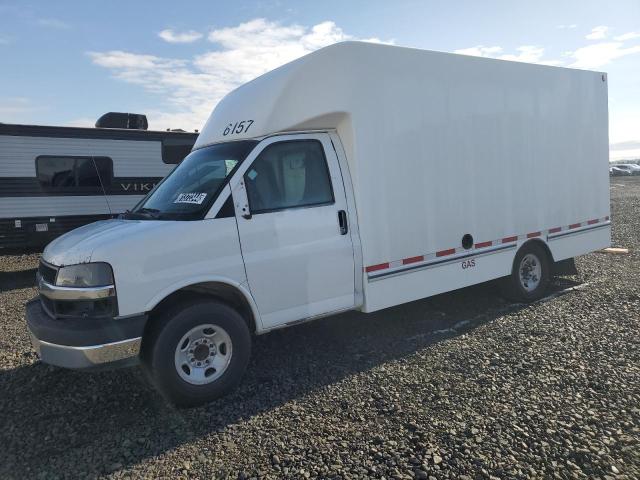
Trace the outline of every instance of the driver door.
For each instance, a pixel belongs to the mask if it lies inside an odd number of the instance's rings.
[[[335,151],[327,134],[300,134],[273,137],[263,141],[234,178],[232,189],[242,252],[250,289],[260,312],[264,328],[268,329],[291,322],[353,307],[355,282],[353,245],[348,230],[347,208],[343,181]]]

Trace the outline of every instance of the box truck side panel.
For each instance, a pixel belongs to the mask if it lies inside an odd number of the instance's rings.
[[[497,252],[478,254],[470,258],[459,258],[437,259],[441,262],[407,264],[403,267],[414,267],[407,269],[401,269],[402,262],[390,268],[367,274],[365,281],[366,299],[363,311],[369,312],[415,300],[483,282],[504,275],[504,272],[510,270],[517,246],[513,244],[508,248]]]
[[[523,241],[534,239],[547,243],[556,261],[608,245],[608,226],[568,239],[547,241],[550,230],[593,221],[609,222],[608,180],[607,77],[600,73],[377,45],[349,42],[324,49],[286,65],[239,88],[220,102],[195,145],[302,129],[336,129],[344,145],[354,189],[363,254],[365,310],[372,310],[510,273],[512,259]],[[475,248],[496,248],[496,242],[515,237],[515,248],[484,253],[487,258],[461,275],[459,265],[434,268],[418,278],[412,273],[406,280],[370,279],[370,274],[413,259],[473,254]],[[466,234],[472,239],[473,249],[463,249],[462,240]],[[439,286],[423,285],[426,280]]]

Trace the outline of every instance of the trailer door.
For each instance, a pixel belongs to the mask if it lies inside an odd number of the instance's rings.
[[[348,233],[347,207],[343,182],[335,152],[327,134],[299,134],[272,137],[263,141],[236,177],[232,185],[241,245],[249,286],[260,312],[264,328],[268,329],[285,323],[354,307],[354,261],[351,237]]]

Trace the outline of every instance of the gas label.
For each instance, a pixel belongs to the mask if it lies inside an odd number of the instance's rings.
[[[461,263],[462,269],[466,269],[475,267],[476,266],[475,259],[469,259],[471,260],[466,260]]]

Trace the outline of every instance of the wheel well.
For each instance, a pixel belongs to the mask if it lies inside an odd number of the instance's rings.
[[[527,245],[535,244],[542,247],[542,248],[546,253],[550,262],[550,267],[553,268],[555,261],[551,252],[546,242],[540,239],[534,239],[527,240],[518,250],[518,252]],[[514,260],[515,263],[515,257]],[[517,252],[516,255],[517,257]]]
[[[204,282],[185,287],[172,293],[156,305],[150,313],[149,317],[152,318],[160,312],[169,308],[177,303],[191,301],[201,298],[215,299],[233,308],[243,317],[251,333],[256,333],[256,325],[254,316],[250,304],[242,293],[234,287],[228,284],[220,282]]]

